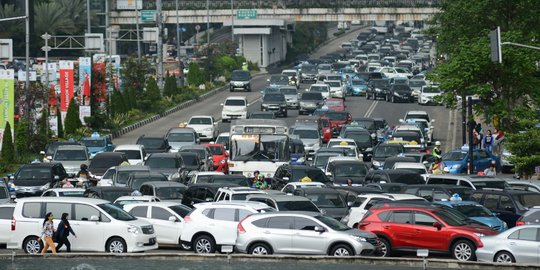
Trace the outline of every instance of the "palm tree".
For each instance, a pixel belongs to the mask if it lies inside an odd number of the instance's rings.
[[[72,20],[76,28],[76,33],[80,33],[80,34],[84,33],[84,29],[86,29],[87,23],[86,4],[86,0],[59,0],[55,2],[57,2],[64,8],[66,17]],[[94,14],[90,14],[92,18]],[[91,21],[94,21],[91,17]]]
[[[35,6],[35,14],[34,27],[35,33],[38,37],[47,32],[52,35],[63,34],[72,34],[76,33],[77,29],[72,19],[67,16],[67,12],[62,4],[58,2],[53,2],[49,3],[40,3]]]

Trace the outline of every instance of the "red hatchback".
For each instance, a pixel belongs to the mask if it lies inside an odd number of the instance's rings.
[[[324,104],[329,110],[334,111],[340,112],[345,111],[345,109],[346,107],[344,102],[343,99],[333,98],[329,98],[325,100]]]
[[[339,111],[341,112],[335,111],[329,111],[324,114],[324,115],[329,118],[332,126],[332,130],[334,134],[335,135],[339,134],[342,126],[345,125],[350,124],[352,120],[352,117],[350,113],[345,111]]]
[[[481,241],[482,236],[494,235],[498,232],[487,227],[473,224],[466,222],[466,217],[461,214],[442,206],[419,206],[385,204],[378,207],[372,207],[359,224],[358,229],[374,233],[381,239],[381,256],[391,256],[393,251],[415,251],[419,249],[427,249],[434,253],[450,253],[456,260],[467,261],[475,260],[475,250],[483,245]]]
[[[203,144],[203,146],[205,146],[209,148],[213,158],[214,170],[215,171],[223,172],[223,173],[227,174],[228,172],[228,158],[229,156],[223,144],[216,144],[210,143],[208,144]]]

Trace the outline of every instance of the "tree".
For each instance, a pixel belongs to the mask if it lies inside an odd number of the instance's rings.
[[[76,33],[77,29],[75,25],[73,20],[67,16],[66,10],[62,4],[58,2],[54,1],[49,3],[40,3],[35,6],[35,23],[34,25],[35,29],[35,33],[38,37],[46,32],[52,35],[57,34],[72,34]],[[85,6],[83,3],[83,7]]]
[[[6,123],[3,136],[2,144],[2,148],[0,154],[2,161],[6,163],[10,163],[14,162],[14,158],[15,152],[12,136],[10,124],[11,123],[7,122]]]
[[[38,125],[38,132],[33,134],[32,139],[31,148],[31,152],[35,152],[36,153],[44,149],[50,138],[50,134],[48,114],[47,115],[48,110],[43,110],[42,116],[39,120]]]
[[[540,165],[540,129],[536,128],[532,128],[522,133],[510,134],[506,135],[505,141],[506,139],[505,147],[514,155],[509,158],[515,165],[518,172],[526,178],[529,178],[535,171],[535,167]]]
[[[204,75],[199,66],[196,62],[191,62],[189,65],[189,69],[187,77],[187,81],[189,85],[196,86],[198,86],[205,83]]]
[[[110,113],[112,116],[120,114],[127,112],[127,110],[122,93],[119,91],[114,90],[111,99]]]
[[[24,156],[25,154],[29,152],[29,139],[28,137],[29,133],[27,121],[23,119],[21,119],[15,126],[15,148],[17,152],[18,156]]]
[[[176,78],[173,76],[167,76],[166,80],[165,81],[164,92],[164,96],[172,96],[176,94],[177,94],[177,89]]]
[[[149,78],[151,79],[148,79],[145,93],[144,97],[150,101],[155,102],[156,102],[160,100],[161,98],[161,96],[159,88],[155,79],[153,78]]]
[[[64,131],[67,136],[71,135],[71,136],[76,134],[77,129],[78,129],[83,126],[82,125],[79,114],[79,109],[77,104],[76,103],[74,98],[72,98],[68,106],[68,109],[65,118],[64,124],[65,128]]]
[[[57,111],[56,116],[57,114],[57,122],[58,120],[57,127],[57,137],[59,138],[63,138],[64,136],[64,130],[62,120],[61,113],[59,108],[57,105]]]

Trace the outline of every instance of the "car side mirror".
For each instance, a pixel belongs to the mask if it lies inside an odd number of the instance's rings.
[[[437,228],[437,230],[441,230],[442,226],[439,222],[434,222],[433,225],[433,227]]]
[[[175,222],[179,220],[175,217],[175,216],[171,216],[167,219],[171,222]]]
[[[98,222],[99,221],[99,217],[95,215],[93,215],[90,217],[90,221],[94,221]]]
[[[52,160],[52,156],[46,156],[46,159],[51,160]]]
[[[330,172],[325,172],[325,175],[328,176],[332,176],[332,173]]]
[[[350,209],[354,204],[354,202],[353,201],[349,201],[348,203],[347,201],[347,205]]]
[[[61,178],[57,175],[55,175],[54,178],[54,180],[58,180]]]
[[[315,226],[314,229],[315,233],[316,232],[322,233],[326,231],[325,230],[324,228],[319,226]]]
[[[270,82],[270,79],[265,80],[268,82]]]
[[[204,200],[207,202],[213,202],[214,201],[212,197],[209,197]]]

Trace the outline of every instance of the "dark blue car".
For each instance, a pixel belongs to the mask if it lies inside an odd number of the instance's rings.
[[[467,165],[469,158],[468,146],[465,146],[460,149],[455,149],[450,151],[446,153],[442,156],[443,167],[448,168],[448,172],[452,174],[460,174],[467,173]],[[497,170],[501,169],[500,168],[500,161],[498,157],[487,151],[483,149],[474,149],[473,164],[476,172],[483,171],[489,167],[494,161],[497,166]]]

